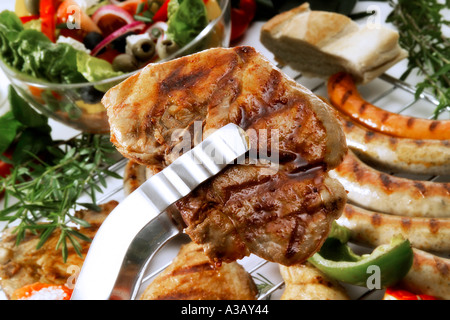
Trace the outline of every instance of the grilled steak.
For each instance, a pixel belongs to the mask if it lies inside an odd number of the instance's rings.
[[[236,164],[230,166],[218,175],[204,183],[188,196],[175,203],[187,226],[186,231],[195,242],[203,244],[205,251],[211,259],[220,262],[233,261],[253,253],[268,260],[288,265],[303,261],[319,249],[328,234],[332,221],[340,216],[347,197],[343,187],[327,175],[327,171],[340,164],[347,150],[344,135],[340,126],[325,103],[308,90],[287,77],[251,47],[237,47],[229,49],[215,48],[160,64],[150,65],[109,91],[103,99],[109,118],[111,133],[111,140],[122,154],[137,163],[162,169],[179,156],[173,152],[179,142],[174,136],[180,136],[179,132],[195,132],[195,126],[200,122],[204,139],[210,131],[232,122],[246,130],[253,139],[251,147],[259,151],[265,144],[270,152],[278,155],[279,165],[270,167],[258,159],[250,164]],[[272,139],[276,133],[277,143]]]

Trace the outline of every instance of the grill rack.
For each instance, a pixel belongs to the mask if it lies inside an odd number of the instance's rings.
[[[429,118],[439,102],[431,95],[423,92],[417,101],[414,97],[415,89],[414,87],[387,74],[383,75],[368,84],[358,88],[362,96],[369,102],[375,105],[383,106],[386,110],[399,113]],[[253,278],[259,289],[258,300],[278,299],[283,292],[284,282],[279,273],[278,265],[252,255],[243,259],[239,262]],[[154,257],[145,273],[139,293],[140,295],[153,278],[169,265],[178,252],[180,245],[188,241],[187,235],[181,234],[164,246]],[[282,71],[297,82],[308,88],[317,95],[326,96],[326,82],[320,79],[303,77],[302,74],[287,67],[278,66]],[[121,201],[124,197],[122,180],[107,177],[107,188],[97,196],[98,203],[103,203],[112,200]],[[352,299],[358,300],[365,299],[382,299],[384,290],[375,290],[343,284]],[[400,174],[409,178],[433,181],[450,181],[450,176],[416,176]],[[108,169],[122,175],[128,160],[123,158]],[[440,118],[450,118],[450,112],[446,111],[441,114]],[[355,245],[355,250],[369,251],[369,249]],[[390,104],[383,103],[390,100],[395,102]]]
[[[383,74],[369,84],[359,87],[361,95],[369,102],[375,105],[383,105],[386,110],[398,113],[430,118],[438,102],[431,94],[422,93],[417,101],[414,97],[415,89],[414,87],[387,74]],[[284,282],[279,273],[278,265],[252,255],[243,259],[239,262],[252,277],[259,289],[258,300],[278,299],[283,292]],[[169,265],[178,252],[180,245],[188,241],[187,235],[181,234],[163,247],[155,256],[149,265],[141,284],[139,296],[150,282]],[[320,79],[308,78],[288,67],[279,67],[282,71],[297,82],[308,88],[317,95],[327,96],[326,89],[326,82]],[[381,299],[385,291],[342,284],[346,289],[351,299],[359,300],[368,299]],[[121,183],[116,181],[110,188],[103,193],[103,197],[99,198],[100,203],[114,199],[121,201],[116,197],[123,198],[123,187]],[[408,178],[435,181],[449,181],[449,177],[433,176],[413,176],[409,174]],[[128,160],[122,159],[110,169],[121,174]],[[367,252],[371,249],[354,245],[355,251]],[[446,111],[439,116],[449,117],[450,112]],[[395,103],[384,104],[389,99]],[[395,175],[406,175],[388,172]]]

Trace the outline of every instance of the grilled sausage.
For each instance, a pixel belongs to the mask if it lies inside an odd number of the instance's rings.
[[[401,234],[408,239],[413,247],[423,250],[446,253],[450,253],[450,219],[442,218],[405,217],[386,214],[370,211],[347,203],[342,216],[338,219],[338,223],[350,229],[352,238],[356,242],[374,247],[388,243],[395,234]]]
[[[407,275],[402,279],[401,284],[407,289],[418,294],[425,294],[434,296],[440,299],[449,300],[450,298],[450,260],[418,249],[413,248],[414,256],[413,264]]]
[[[433,120],[417,118],[401,115],[384,110],[371,104],[363,99],[358,92],[352,76],[346,73],[337,73],[329,78],[328,85],[328,95],[333,106],[356,121],[376,131],[385,133],[392,136],[409,138],[414,139],[427,139],[450,140],[450,120]]]
[[[367,163],[373,164],[387,170],[417,174],[442,175],[446,175],[450,174],[450,140],[433,140],[429,139],[423,140],[395,137],[371,130],[353,121],[348,117],[338,112],[337,116],[341,123],[346,137],[347,144],[361,159]]]
[[[348,199],[352,202],[367,209],[396,215],[416,217],[450,217],[450,183],[442,183],[427,181],[421,181],[393,176],[374,169],[365,164],[351,151],[349,151],[342,164],[330,172],[330,176],[339,180],[348,193]]]

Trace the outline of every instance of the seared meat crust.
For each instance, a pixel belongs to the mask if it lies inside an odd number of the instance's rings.
[[[107,109],[111,131],[111,140],[123,155],[143,165],[166,165],[175,159],[170,158],[170,152],[179,141],[173,139],[173,134],[178,130],[193,130],[195,121],[200,121],[203,125],[203,138],[213,130],[232,122],[246,130],[275,129],[279,130],[280,142],[280,151],[287,156],[296,157],[296,166],[304,166],[308,164],[324,165],[328,169],[335,168],[342,160],[346,152],[345,136],[337,120],[331,113],[328,105],[305,88],[285,76],[251,47],[238,47],[233,49],[216,48],[161,64],[149,65],[141,71],[108,91],[102,101]]]
[[[246,272],[244,268],[236,262],[224,263],[218,266],[209,261],[208,257],[203,252],[202,247],[192,242],[182,246],[182,247],[172,263],[154,279],[146,289],[140,298],[142,300],[255,300],[258,292],[257,288],[250,275]]]
[[[199,141],[212,131],[232,122],[246,130],[252,140],[251,147],[258,149],[266,143],[268,149],[279,154],[279,167],[269,168],[260,162],[250,165],[233,165],[203,184],[188,196],[175,204],[187,225],[186,231],[195,242],[203,244],[209,257],[218,262],[230,262],[253,253],[265,259],[287,265],[302,262],[318,250],[328,234],[331,222],[340,216],[346,200],[346,194],[342,186],[327,175],[327,171],[339,165],[347,151],[344,134],[328,105],[309,91],[284,75],[251,47],[237,47],[229,49],[216,48],[160,64],[150,65],[109,91],[103,99],[109,118],[112,141],[123,155],[140,164],[161,169],[171,163],[179,155],[172,152],[179,141],[176,137],[195,132],[196,121],[200,121],[203,135],[192,139]],[[278,133],[279,143],[271,146],[273,132]],[[266,136],[260,134],[261,130],[267,130]]]
[[[269,174],[266,168],[255,166],[234,166],[228,168],[219,176],[202,185],[189,195],[178,202],[177,206],[187,226],[186,233],[196,242],[204,244],[205,252],[216,261],[230,261],[240,259],[254,252],[264,259],[286,265],[291,265],[305,260],[318,250],[326,238],[332,222],[340,213],[340,209],[345,203],[345,196],[341,185],[318,169],[296,174],[280,172]]]

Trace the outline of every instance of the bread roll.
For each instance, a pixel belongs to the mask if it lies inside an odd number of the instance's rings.
[[[384,72],[399,61],[407,57],[407,52],[399,47],[398,40],[398,32],[382,26],[360,26],[346,16],[337,13],[321,11],[311,11],[308,2],[300,6],[277,15],[264,24],[261,30],[261,43],[274,54],[276,60],[301,72],[306,76],[326,78],[338,72],[344,71],[353,75],[357,83],[365,84],[369,82]]]

